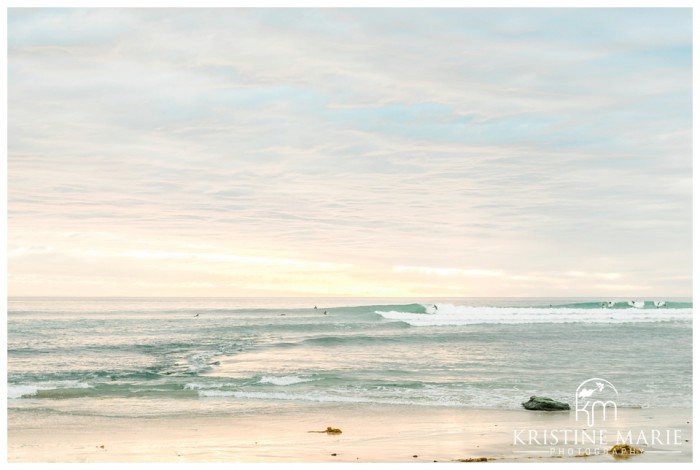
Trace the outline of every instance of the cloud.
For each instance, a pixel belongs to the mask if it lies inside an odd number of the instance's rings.
[[[429,275],[446,276],[486,277],[494,277],[503,276],[504,272],[491,270],[477,269],[442,268],[418,266],[396,266],[392,269],[396,272],[402,272],[417,273]]]
[[[332,270],[347,269],[353,266],[348,263],[344,263],[336,264],[332,263],[312,262],[295,259],[276,258],[257,256],[245,256],[217,253],[177,252],[168,252],[140,250],[136,250],[125,253],[125,256],[141,259],[152,260],[193,260],[209,262],[219,262],[231,264],[271,266],[277,268],[290,268],[327,271]]]
[[[10,48],[29,47],[79,47],[101,45],[107,44],[131,32],[132,24],[129,17],[123,10],[107,9],[30,8],[9,8],[8,13],[8,36],[10,40]]]
[[[429,293],[441,291],[423,277],[456,268],[452,277],[485,278],[493,295],[511,291],[502,283],[539,275],[553,280],[562,273],[579,272],[577,293],[596,294],[600,274],[618,273],[629,284],[689,294],[692,183],[691,116],[691,10],[663,9],[582,10],[224,9],[151,10],[143,9],[11,9],[8,30],[8,184],[9,246],[18,250],[51,245],[53,252],[43,254],[57,263],[81,249],[114,253],[192,253],[181,258],[164,256],[159,260],[182,271],[182,283],[188,270],[217,263],[207,255],[250,259],[301,260],[311,266],[354,266],[334,283],[335,292],[358,292],[373,284],[378,292]],[[10,265],[14,275],[46,272],[37,255]],[[112,262],[85,272],[114,271],[153,283],[158,275],[117,268]],[[322,279],[285,280],[305,292],[325,291]],[[527,295],[554,294],[543,281],[522,292]],[[265,285],[263,270],[256,279],[236,278],[240,285]],[[31,293],[33,285],[12,281],[10,292]],[[444,292],[453,293],[460,285],[444,284]],[[226,293],[224,278],[212,283]],[[84,238],[64,238],[66,231]],[[400,282],[414,283],[401,291]]]

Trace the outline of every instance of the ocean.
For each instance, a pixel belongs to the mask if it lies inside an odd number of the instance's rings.
[[[406,407],[460,407],[486,409],[517,409],[532,395],[542,395],[572,404],[577,386],[590,378],[603,378],[617,387],[619,407],[692,407],[692,302],[688,299],[571,299],[460,298],[456,299],[268,298],[197,299],[189,298],[60,298],[11,298],[8,302],[7,330],[8,342],[7,410],[20,420],[48,414],[152,418],[181,416],[283,413],[310,406],[345,407],[356,404]]]

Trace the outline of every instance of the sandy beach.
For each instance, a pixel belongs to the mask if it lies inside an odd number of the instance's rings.
[[[600,451],[614,445],[618,429],[624,437],[630,430],[634,445],[644,450],[643,454],[630,456],[629,460],[640,462],[692,462],[692,409],[620,409],[617,420],[604,428],[606,445],[600,447],[599,433],[595,446],[588,441],[573,443],[573,435],[587,429],[585,422],[576,422],[574,412],[543,412],[422,407],[372,406],[366,405],[343,407],[322,405],[299,411],[274,414],[215,417],[210,416],[172,419],[114,418],[58,415],[45,416],[34,421],[22,417],[22,428],[16,424],[21,420],[12,411],[8,416],[8,462],[345,462],[450,462],[462,459],[492,459],[496,461],[531,461],[535,459],[570,459],[574,461],[613,461],[614,457]],[[325,430],[329,426],[341,429],[343,434],[332,435],[308,432]],[[552,431],[559,436],[557,445],[552,445]],[[565,429],[569,438],[567,445],[562,445]],[[547,431],[550,437],[547,446],[542,442]]]

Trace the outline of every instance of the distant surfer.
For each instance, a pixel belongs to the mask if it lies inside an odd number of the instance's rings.
[[[317,306],[314,306],[314,309],[317,309]]]
[[[198,312],[195,316],[195,317],[199,317],[199,313]]]
[[[327,311],[324,311],[324,315],[327,315]]]
[[[433,306],[436,311],[438,310],[438,309],[437,305],[435,305]]]

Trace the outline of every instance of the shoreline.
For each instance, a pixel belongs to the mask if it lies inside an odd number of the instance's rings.
[[[619,408],[616,421],[588,429],[585,422],[577,422],[573,411],[549,412],[518,410],[411,407],[363,404],[348,406],[318,405],[302,406],[277,414],[272,413],[138,418],[38,414],[8,410],[8,462],[257,462],[280,463],[303,462],[450,462],[462,459],[484,459],[509,462],[531,461],[535,459],[597,462],[614,461],[615,457],[604,452],[615,444],[617,435],[632,439],[631,444],[644,450],[644,454],[628,456],[631,462],[692,462],[692,408]],[[328,427],[339,428],[342,434],[313,433]]]

